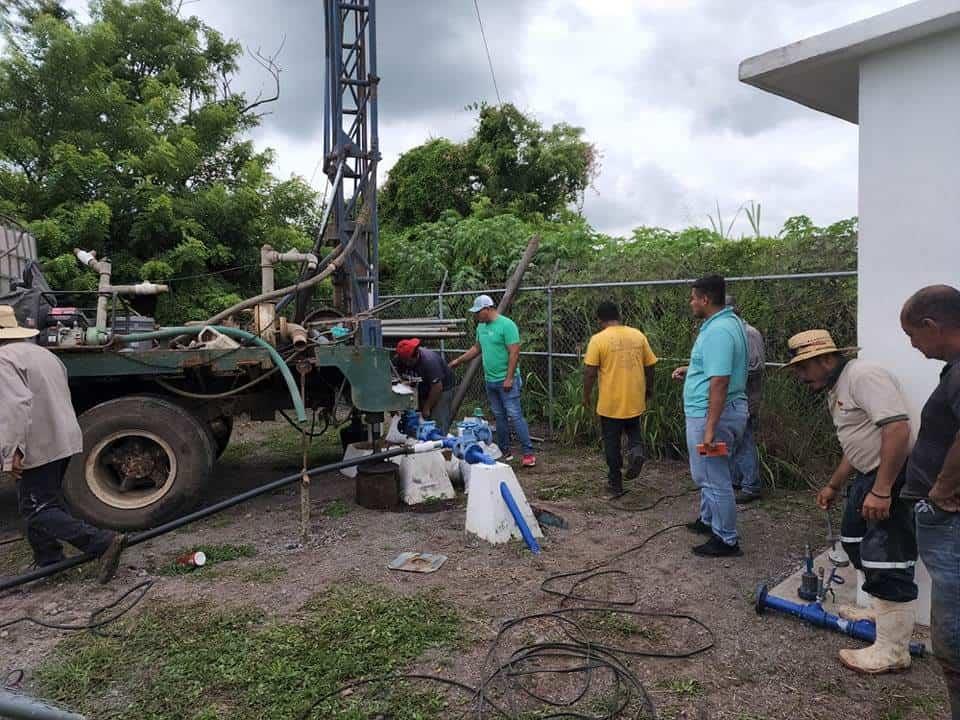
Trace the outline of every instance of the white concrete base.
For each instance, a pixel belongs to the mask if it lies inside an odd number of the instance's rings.
[[[500,483],[505,481],[534,537],[544,537],[541,528],[511,467],[502,463],[492,465],[479,464],[470,466],[469,479],[472,491],[469,496],[466,517],[466,531],[488,542],[496,544],[507,542],[511,539],[523,539],[521,534],[500,492]]]
[[[461,463],[460,459],[455,456],[451,450],[444,450],[443,454],[448,477],[451,483],[457,483],[462,480]]]
[[[343,458],[344,461],[351,460],[358,457],[364,457],[372,454],[372,450],[368,442],[361,443],[352,443],[347,446]],[[340,469],[340,473],[346,477],[351,478],[355,478],[357,474],[357,466],[351,466]]]
[[[470,475],[472,466],[468,463],[462,460],[457,460],[459,477],[462,481],[464,485],[464,494],[469,495],[470,487]],[[503,455],[499,448],[495,443],[488,445],[484,443],[479,443],[489,457],[495,460],[499,460]]]
[[[455,497],[455,492],[448,474],[446,461],[441,450],[414,455],[405,455],[400,458],[401,493],[403,502],[408,505],[414,505],[431,500],[450,499]]]

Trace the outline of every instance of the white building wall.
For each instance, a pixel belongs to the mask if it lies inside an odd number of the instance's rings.
[[[942,282],[960,288],[960,32],[956,31],[922,40],[866,59],[861,63],[859,103],[860,145],[859,197],[860,234],[859,245],[859,306],[858,331],[861,356],[885,366],[901,379],[913,406],[915,428],[918,424],[920,408],[936,384],[941,364],[927,360],[911,346],[899,327],[899,313],[903,303],[917,288]]]

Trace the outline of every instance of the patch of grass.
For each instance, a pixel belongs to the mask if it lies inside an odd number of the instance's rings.
[[[237,545],[223,544],[221,545],[202,545],[192,548],[182,549],[175,554],[174,559],[159,568],[158,573],[163,576],[173,576],[189,574],[197,569],[195,568],[178,564],[176,558],[195,551],[203,552],[206,556],[206,567],[243,558],[253,557],[258,553],[253,545]]]
[[[244,569],[235,574],[236,579],[245,582],[264,584],[272,584],[287,574],[287,568],[280,566],[267,566],[265,567]]]
[[[932,695],[922,694],[912,697],[911,702],[912,706],[923,713],[925,717],[930,718],[936,717],[946,710],[944,699],[937,695]]]
[[[350,505],[341,499],[335,499],[324,506],[321,512],[324,516],[332,518],[342,518],[351,512],[351,508]]]
[[[663,633],[659,628],[641,626],[630,615],[611,611],[600,613],[588,613],[588,619],[579,621],[584,629],[600,633],[607,636],[614,636],[622,638],[638,636],[652,642],[663,639]]]
[[[268,430],[262,440],[247,440],[231,443],[222,456],[222,461],[231,464],[238,464],[254,458],[270,462],[281,463],[285,466],[300,467],[302,460],[302,435],[284,422]],[[339,460],[342,454],[336,433],[329,433],[323,437],[312,440],[308,454],[308,465],[313,466],[321,465]]]
[[[662,681],[659,685],[670,692],[679,697],[690,698],[703,695],[705,690],[702,684],[697,679],[679,678],[675,678],[674,680]]]
[[[276,719],[283,720],[301,717],[312,701],[350,680],[389,673],[402,668],[431,647],[451,645],[460,635],[460,619],[453,608],[432,595],[404,597],[382,588],[352,583],[313,598],[302,608],[298,622],[269,622],[257,608],[221,608],[212,604],[174,605],[150,604],[138,618],[121,621],[125,639],[78,636],[65,640],[39,669],[36,677],[43,695],[69,703],[80,712],[112,720],[162,720],[230,718],[234,720]],[[354,720],[371,717],[373,707],[397,720],[438,720],[449,716],[442,696],[427,688],[392,682],[379,687],[374,685],[320,704],[308,716],[313,719]]]
[[[554,501],[566,499],[583,497],[597,493],[601,485],[581,476],[574,475],[563,477],[551,477],[548,482],[536,488],[536,494],[539,499],[547,501]]]
[[[13,576],[18,575],[25,571],[32,560],[32,553],[29,544],[25,538],[19,541],[0,546],[0,576]]]

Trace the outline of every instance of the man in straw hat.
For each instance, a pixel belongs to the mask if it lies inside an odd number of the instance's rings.
[[[859,359],[849,359],[843,354],[852,348],[840,350],[827,330],[811,330],[794,335],[788,342],[790,361],[787,365],[811,392],[825,392],[828,406],[843,453],[841,462],[815,501],[822,510],[829,510],[852,474],[841,526],[841,541],[854,566],[864,574],[862,589],[872,598],[868,608],[840,608],[840,616],[851,620],[870,619],[876,622],[876,641],[871,647],[857,650],[842,649],[839,654],[842,664],[861,673],[876,674],[901,670],[910,667],[909,643],[914,625],[917,587],[913,580],[917,551],[910,504],[899,497],[905,478],[904,469],[911,443],[908,403],[897,379],[883,368]]]
[[[924,287],[908,300],[901,313],[901,325],[914,347],[928,358],[945,362],[939,377],[939,383],[924,406],[917,440],[908,462],[907,479],[902,494],[905,499],[917,501],[915,511],[918,550],[932,579],[931,606],[931,628],[933,649],[942,669],[949,692],[953,718],[960,718],[960,573],[956,570],[960,564],[960,290],[946,285]]]
[[[65,507],[61,492],[62,481],[71,457],[82,452],[82,434],[73,409],[66,368],[53,353],[28,341],[38,334],[38,330],[20,327],[12,307],[0,304],[0,460],[3,472],[11,473],[17,481],[19,511],[26,521],[26,537],[33,551],[35,563],[38,567],[54,564],[64,559],[61,541],[101,558],[100,581],[106,584],[115,573],[125,538],[120,534],[96,528],[72,516]]]

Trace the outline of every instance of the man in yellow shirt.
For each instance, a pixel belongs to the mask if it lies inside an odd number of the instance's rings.
[[[600,417],[606,460],[609,469],[608,486],[610,497],[615,498],[624,495],[622,468],[621,435],[626,434],[628,442],[626,478],[632,480],[639,476],[645,459],[640,430],[640,419],[653,392],[654,367],[657,361],[645,335],[639,330],[623,325],[618,307],[613,302],[603,302],[597,308],[597,320],[603,329],[590,338],[585,358],[583,403],[591,411],[593,389],[599,377],[599,389],[596,413]]]

